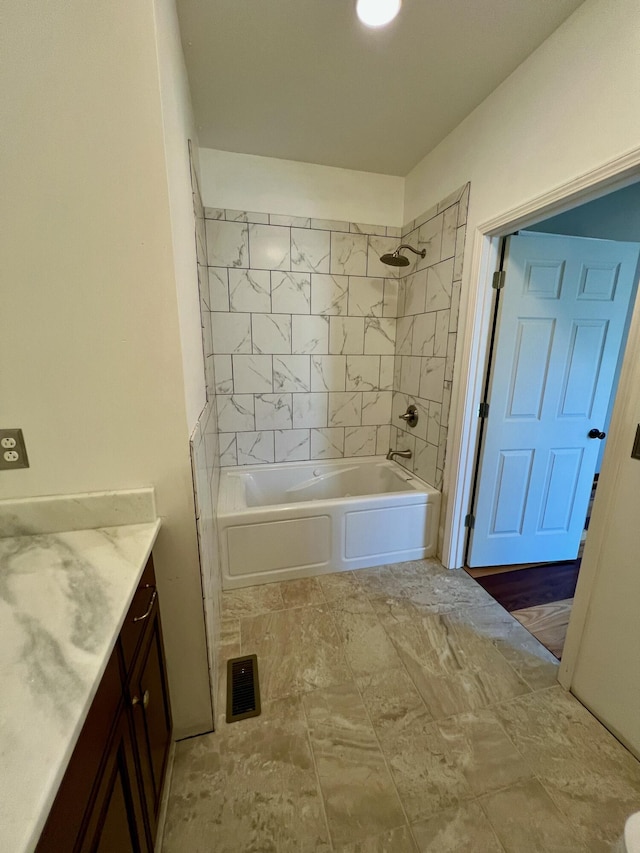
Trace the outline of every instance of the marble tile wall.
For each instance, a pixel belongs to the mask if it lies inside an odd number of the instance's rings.
[[[402,242],[427,251],[424,259],[406,252],[411,258],[411,265],[400,269],[402,275],[399,280],[397,329],[391,422],[391,444],[396,449],[412,449],[413,457],[409,460],[398,458],[399,462],[430,484],[442,490],[447,440],[459,311],[463,256],[470,185],[467,184],[418,218],[406,224],[402,230]],[[411,403],[417,407],[419,415],[418,425],[411,429],[400,417]],[[447,495],[443,493],[441,520],[445,517]]]
[[[205,211],[208,258],[208,289],[204,289],[203,319],[207,375],[214,383],[222,466],[375,455],[388,449],[393,386],[398,288],[397,271],[381,264],[378,256],[397,247],[400,228],[209,208]]]
[[[220,640],[221,613],[220,606],[222,589],[216,523],[216,508],[220,469],[220,463],[215,400],[215,381],[213,359],[205,359],[205,374],[207,394],[207,401],[190,439],[190,445],[196,518],[202,582],[202,586],[212,697],[215,715],[215,691],[213,687],[218,682],[218,656],[217,651]],[[198,280],[202,318],[207,318],[205,307],[208,302],[208,275],[207,252],[204,211],[200,195],[197,176],[192,161],[191,172],[194,207]],[[203,351],[205,355],[211,350],[211,327],[209,322],[202,322]]]

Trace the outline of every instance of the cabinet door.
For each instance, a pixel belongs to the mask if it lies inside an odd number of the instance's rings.
[[[129,691],[136,743],[149,822],[154,840],[165,771],[171,740],[172,724],[165,668],[159,611],[156,603],[149,617],[148,633],[129,685]]]
[[[136,773],[134,746],[128,717],[123,708],[119,716],[97,783],[97,793],[78,847],[79,853],[147,853],[150,849],[148,845],[144,822],[143,809]]]

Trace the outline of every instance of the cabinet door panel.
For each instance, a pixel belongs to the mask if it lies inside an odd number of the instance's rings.
[[[145,853],[149,850],[144,825],[143,810],[136,774],[133,740],[127,715],[124,710],[120,714],[97,785],[97,795],[78,847],[79,853]]]
[[[161,627],[157,605],[152,615],[152,622],[148,625],[149,639],[144,644],[130,686],[131,700],[136,742],[149,821],[154,838],[164,776],[171,739],[172,723],[164,662]]]

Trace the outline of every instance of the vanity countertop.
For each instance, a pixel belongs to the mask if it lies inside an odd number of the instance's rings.
[[[122,511],[116,511],[119,493],[109,493],[101,508],[86,496],[78,496],[75,515],[67,497],[64,510],[54,506],[52,515],[43,501],[24,505],[16,514],[8,502],[0,502],[0,850],[18,853],[34,850],[161,525],[155,517],[152,489],[135,493],[123,493]],[[82,526],[105,517],[116,525],[61,531],[61,525],[72,526],[74,517]]]

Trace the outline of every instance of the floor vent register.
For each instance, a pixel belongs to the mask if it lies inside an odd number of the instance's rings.
[[[257,656],[254,654],[241,657],[229,659],[227,663],[227,703],[226,722],[229,723],[260,715],[261,709],[257,660]]]

